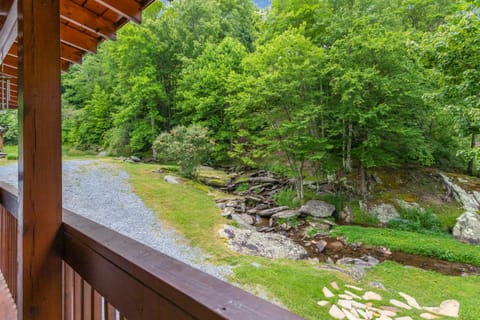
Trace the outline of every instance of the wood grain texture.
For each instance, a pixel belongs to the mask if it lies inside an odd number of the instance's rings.
[[[18,32],[19,138],[19,206],[19,262],[20,266],[18,307],[20,320],[61,319],[62,313],[62,265],[60,239],[60,229],[62,221],[61,131],[60,70],[60,27],[59,0],[18,0]]]

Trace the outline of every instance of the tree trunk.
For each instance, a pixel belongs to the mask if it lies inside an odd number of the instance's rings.
[[[474,174],[474,170],[475,156],[472,156],[472,157],[468,163],[468,168],[467,170],[469,175],[473,175]],[[472,133],[471,146],[471,147],[473,150],[476,146],[476,134],[474,133]]]
[[[352,170],[351,150],[352,146],[353,127],[351,122],[349,119],[348,128],[348,135],[346,156],[347,156],[346,160],[345,171],[347,172],[351,172]]]
[[[367,174],[366,169],[362,163],[360,166],[360,189],[363,197],[365,198],[367,194],[367,178],[366,180]]]
[[[301,201],[304,197],[303,175],[303,171],[304,163],[302,163],[298,168],[297,173],[297,177],[296,181],[297,187],[297,195]]]

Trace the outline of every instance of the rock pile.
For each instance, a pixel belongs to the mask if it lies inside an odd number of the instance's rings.
[[[330,316],[334,319],[361,320],[373,319],[380,320],[413,320],[413,318],[401,314],[407,311],[413,311],[418,313],[421,319],[438,319],[442,317],[449,317],[458,318],[460,306],[459,302],[455,300],[447,300],[442,302],[439,307],[423,307],[411,296],[403,292],[399,292],[399,300],[395,299],[386,300],[380,294],[350,285],[345,285],[345,290],[341,291],[340,286],[335,282],[331,282],[331,290],[325,286],[322,290],[322,294],[327,300],[321,300],[316,303],[321,307],[328,307]]]
[[[231,226],[226,225],[218,232],[222,238],[227,239],[227,244],[232,250],[236,252],[275,259],[290,259],[295,260],[304,259],[307,257],[307,253],[303,247],[297,244],[292,240],[287,237],[273,233],[261,233],[254,230],[247,230],[241,229]]]

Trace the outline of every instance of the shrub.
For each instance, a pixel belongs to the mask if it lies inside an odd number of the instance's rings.
[[[394,229],[406,231],[412,231],[424,233],[427,232],[441,232],[441,224],[439,218],[429,209],[424,210],[418,209],[400,209],[400,215],[402,219],[393,220],[389,222],[389,227]]]
[[[249,183],[242,183],[238,185],[236,189],[236,192],[241,192],[249,190],[250,186]]]
[[[161,161],[171,162],[176,163],[179,167],[179,173],[188,178],[195,178],[197,175],[197,168],[207,157],[211,149],[212,145],[209,140],[208,135],[208,130],[198,125],[193,125],[188,127],[180,126],[174,128],[168,133],[166,132],[159,135],[154,142],[153,147],[157,154],[158,159]]]
[[[283,206],[287,206],[290,208],[295,208],[300,206],[301,202],[299,198],[297,197],[297,193],[295,189],[291,188],[287,188],[289,189],[283,189],[281,190],[273,196],[274,200],[276,201],[278,205]]]

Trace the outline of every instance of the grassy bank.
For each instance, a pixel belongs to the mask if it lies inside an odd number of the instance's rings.
[[[199,247],[209,254],[213,263],[226,264],[234,266],[232,281],[263,297],[279,302],[285,307],[307,319],[329,319],[328,308],[318,306],[317,301],[325,299],[322,293],[322,288],[335,281],[343,288],[345,284],[353,284],[378,293],[383,297],[385,302],[392,298],[399,299],[398,291],[406,292],[416,298],[421,305],[438,306],[443,300],[456,299],[461,303],[460,320],[476,320],[480,310],[477,299],[480,295],[480,277],[452,277],[392,263],[383,263],[368,272],[360,282],[356,282],[346,275],[336,271],[321,269],[322,265],[314,264],[307,261],[296,261],[274,260],[236,254],[228,250],[217,235],[217,230],[227,221],[219,215],[219,211],[215,206],[214,197],[219,195],[206,188],[189,181],[179,185],[166,184],[163,180],[164,174],[157,173],[158,166],[153,165],[121,163],[121,166],[130,174],[130,181],[136,193],[158,214],[159,218],[185,236],[193,246]],[[447,252],[453,251],[458,259],[470,261],[478,249],[469,253],[469,246],[457,243],[443,237],[434,238],[424,235],[405,233],[393,230],[386,230],[387,234],[382,236],[381,229],[366,228],[357,230],[349,227],[340,227],[335,230],[340,234],[347,234],[352,240],[356,237],[365,243],[389,239],[382,244],[394,248],[391,242],[408,243],[401,245],[403,249],[429,246],[446,248]],[[380,281],[388,290],[375,289],[369,286],[372,281]],[[412,311],[405,313],[419,320],[419,311]],[[464,257],[459,256],[462,250],[466,252]]]
[[[480,266],[480,247],[459,242],[455,240],[450,236],[446,234],[423,234],[412,232],[381,228],[367,228],[355,226],[338,226],[333,230],[333,234],[337,236],[342,235],[346,236],[348,242],[354,242],[359,241],[365,244],[376,246],[385,246],[391,249],[424,256],[434,257],[453,262],[460,262]]]

